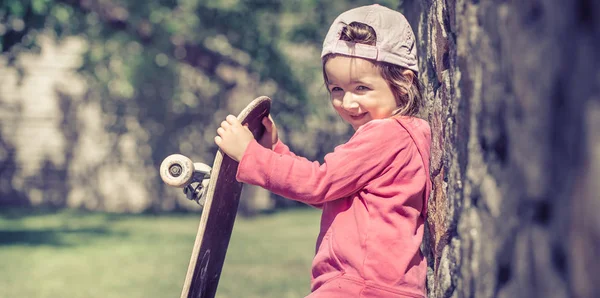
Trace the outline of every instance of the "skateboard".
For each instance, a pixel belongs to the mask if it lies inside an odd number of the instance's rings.
[[[189,298],[194,297],[211,298],[215,296],[238,207],[243,184],[236,180],[238,163],[219,150],[216,154],[212,168],[205,164],[192,162],[189,158],[179,154],[171,155],[164,159],[160,168],[160,174],[163,181],[170,186],[182,188],[188,199],[194,200],[203,206],[201,217],[187,273],[180,298]],[[255,99],[241,111],[238,117],[242,124],[246,124],[257,140],[265,132],[261,120],[270,113],[271,99],[264,96]]]

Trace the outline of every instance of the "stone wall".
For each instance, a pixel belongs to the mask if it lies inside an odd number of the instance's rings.
[[[600,297],[600,265],[595,256],[600,246],[600,155],[600,3],[592,0],[562,1],[548,0],[501,1],[428,0],[424,1],[401,1],[400,6],[418,32],[421,76],[427,90],[429,118],[433,132],[432,178],[435,186],[429,205],[429,235],[425,245],[430,263],[428,282],[430,297]]]

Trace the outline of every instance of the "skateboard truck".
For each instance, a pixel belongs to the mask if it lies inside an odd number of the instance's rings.
[[[181,188],[188,199],[195,201],[202,206],[204,205],[206,191],[210,177],[211,167],[203,163],[193,163],[188,157],[178,154],[173,154],[164,159],[160,167],[160,173],[161,177],[165,183],[171,186]]]
[[[187,198],[190,200],[196,201],[200,206],[204,205],[206,191],[210,177],[210,173],[211,169],[208,165],[201,163],[194,163],[194,168],[193,181],[189,184],[184,187],[183,191]]]

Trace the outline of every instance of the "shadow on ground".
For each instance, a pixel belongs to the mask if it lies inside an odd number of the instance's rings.
[[[107,214],[96,214],[88,212],[57,210],[53,208],[7,208],[0,211],[0,246],[20,245],[31,246],[45,245],[48,246],[73,246],[87,244],[101,238],[111,237],[112,238],[124,238],[128,236],[128,232],[113,229],[112,226],[119,218],[113,218]]]
[[[20,229],[0,230],[0,246],[13,245],[38,245],[61,246],[72,246],[78,244],[82,244],[95,238],[102,236],[123,236],[127,233],[110,231],[108,228],[102,227],[97,227],[93,228],[67,229]],[[72,235],[78,238],[76,241],[71,241],[66,238]]]

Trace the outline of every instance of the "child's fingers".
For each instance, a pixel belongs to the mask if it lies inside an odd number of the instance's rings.
[[[214,139],[216,145],[217,144],[219,146],[220,146],[222,142],[222,138],[220,136],[216,136]]]
[[[239,122],[236,117],[232,115],[228,115],[226,118],[226,122],[227,122],[232,125],[238,124]]]
[[[221,127],[219,128],[222,128],[226,130],[228,130],[231,126],[231,124],[230,123],[226,121],[222,121],[221,123]]]
[[[268,119],[272,128],[275,127],[275,124],[273,119],[271,115],[269,113],[268,118]]]
[[[272,120],[270,116],[266,117],[265,116],[262,120],[262,123],[266,130],[266,131],[271,132],[272,130],[273,124]]]
[[[223,137],[225,133],[225,129],[223,127],[219,127],[217,130],[217,134],[222,137],[222,135]]]

